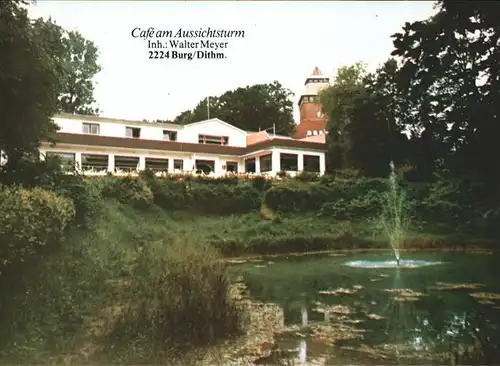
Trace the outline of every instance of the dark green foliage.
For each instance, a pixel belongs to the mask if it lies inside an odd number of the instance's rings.
[[[268,189],[272,186],[272,181],[261,176],[257,176],[251,180],[251,183],[254,188],[262,192],[267,190]]]
[[[77,228],[90,229],[94,228],[102,207],[101,193],[97,185],[79,176],[69,176],[66,180],[56,188],[56,192],[61,195],[71,198],[74,204],[76,213],[75,216],[74,223]]]
[[[316,173],[303,171],[304,172],[301,172],[295,176],[295,179],[302,182],[312,182],[320,180],[320,178],[319,174]]]
[[[258,84],[225,92],[225,93],[217,97],[213,96],[209,98],[210,104],[210,116],[213,118],[218,118],[230,124],[246,131],[251,131],[270,130],[274,126],[277,134],[288,135],[292,135],[295,130],[295,125],[293,117],[293,103],[291,98],[293,94],[291,91],[285,88],[278,82],[275,81],[273,83],[265,84]],[[207,98],[203,98],[193,110],[184,111],[174,119],[176,123],[186,124],[207,119]]]
[[[379,194],[387,189],[387,182],[382,179],[359,179],[357,180],[338,180],[333,183],[327,185],[320,183],[312,183],[305,185],[284,185],[276,186],[268,190],[265,194],[264,201],[269,208],[283,213],[294,212],[302,212],[319,211],[323,209],[324,214],[329,212],[333,214],[337,209],[339,214],[352,206],[352,213],[342,215],[352,216],[362,213],[364,208],[367,210],[366,215],[374,214],[380,202]]]
[[[54,192],[47,191],[39,188],[27,189],[16,187],[5,187],[0,190],[0,211],[2,215],[2,223],[0,227],[0,273],[6,269],[24,262],[30,261],[49,249],[49,244],[57,245],[64,234],[66,228],[73,220],[75,213],[74,205],[69,199],[57,196]]]
[[[248,184],[234,185],[208,185],[194,184],[187,187],[187,192],[190,202],[190,207],[197,212],[209,214],[235,214],[244,213],[259,209],[260,205],[260,192]]]
[[[189,207],[189,198],[187,194],[186,186],[186,182],[178,182],[174,180],[162,179],[154,183],[154,200],[157,205],[164,209],[168,210],[185,209]]]
[[[111,177],[102,189],[103,196],[117,199],[120,202],[131,205],[136,208],[143,209],[150,207],[154,202],[154,198],[151,189],[143,179],[130,177]]]

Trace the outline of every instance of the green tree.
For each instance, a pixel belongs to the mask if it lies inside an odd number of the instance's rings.
[[[254,131],[262,130],[272,128],[274,123],[276,128],[276,133],[286,135],[292,135],[295,130],[295,125],[293,117],[293,103],[291,99],[293,93],[289,90],[283,87],[278,81],[268,84],[258,84],[244,88],[238,88],[234,90],[228,91],[218,97],[209,97],[210,105],[210,118],[218,118],[243,130]],[[205,98],[192,110],[185,111],[176,117],[174,121],[181,124],[184,124],[201,121],[207,119],[207,99]]]
[[[320,100],[323,110],[328,116],[328,141],[330,161],[332,169],[354,169],[370,176],[386,176],[389,169],[389,162],[404,163],[408,156],[408,139],[403,133],[403,128],[406,124],[406,111],[408,106],[396,80],[398,68],[396,60],[390,59],[374,73],[367,74],[364,64],[360,63],[340,68],[333,84],[320,93]]]
[[[342,169],[350,167],[348,155],[351,147],[351,140],[347,129],[353,119],[360,105],[366,97],[363,78],[366,73],[364,64],[357,63],[353,65],[339,68],[335,80],[331,85],[320,92],[319,97],[323,112],[328,116],[328,139],[329,159],[328,163],[330,169]]]
[[[24,157],[37,155],[40,141],[58,128],[51,119],[57,110],[57,98],[62,90],[60,80],[64,72],[58,60],[63,57],[64,49],[61,40],[61,33],[59,28],[50,23],[46,23],[39,20],[31,21],[28,17],[27,10],[22,6],[27,2],[15,1],[1,1],[0,6],[0,122],[0,150],[7,157],[8,161],[4,169],[8,174],[16,171]]]
[[[63,112],[87,115],[99,115],[99,109],[95,107],[96,100],[94,98],[94,76],[102,70],[98,62],[98,49],[92,41],[85,39],[78,31],[63,31],[62,42],[65,50],[63,58],[61,60],[65,71],[63,79],[63,85],[64,89],[59,98],[59,110]]]
[[[491,162],[500,152],[500,145],[497,140],[500,133],[500,106],[498,102],[500,98],[500,23],[497,16],[500,12],[500,2],[455,2],[446,0],[437,2],[438,10],[436,15],[427,20],[405,24],[403,32],[393,35],[395,48],[393,55],[401,59],[402,66],[398,77],[412,103],[418,107],[414,112],[419,118],[414,121],[423,130],[422,135],[435,146],[440,146],[434,159],[443,161],[446,168],[456,175],[466,175],[487,183],[493,189],[497,190],[500,174],[500,165]]]

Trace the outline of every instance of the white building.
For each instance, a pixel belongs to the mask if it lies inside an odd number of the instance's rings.
[[[325,170],[326,143],[309,141],[269,134],[265,131],[257,132],[247,132],[218,119],[212,119],[185,125],[122,120],[100,117],[65,114],[54,116],[54,120],[61,129],[51,137],[55,143],[44,142],[40,148],[42,155],[58,154],[66,164],[90,173],[107,172],[127,172],[145,169],[168,172],[186,172],[201,171],[208,173],[222,174],[226,172],[246,173],[263,173],[274,175],[280,171],[286,171],[292,173],[307,171],[323,174]]]

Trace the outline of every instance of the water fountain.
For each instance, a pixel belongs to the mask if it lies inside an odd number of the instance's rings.
[[[384,234],[388,239],[389,245],[393,252],[395,260],[383,261],[349,261],[344,264],[348,266],[364,268],[413,268],[438,264],[442,262],[433,261],[413,260],[408,259],[404,260],[401,259],[401,251],[410,221],[410,209],[405,190],[399,184],[393,160],[390,162],[389,187],[388,192],[385,194],[381,217],[379,222]]]

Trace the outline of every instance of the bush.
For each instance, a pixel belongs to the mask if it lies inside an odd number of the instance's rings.
[[[258,176],[252,179],[251,178],[251,183],[254,188],[262,192],[268,189],[272,186],[272,182],[270,179],[266,179],[266,178],[262,176]]]
[[[344,206],[352,204],[356,209],[352,212],[362,212],[363,209],[369,209],[370,213],[374,211],[379,202],[378,194],[387,190],[387,181],[382,179],[360,179],[356,180],[340,180],[330,184],[324,184],[320,182],[314,182],[306,185],[292,184],[285,184],[271,188],[265,194],[264,201],[270,209],[284,213],[293,212],[303,212],[318,211],[325,207],[325,210],[338,211],[338,212],[345,211]]]
[[[2,225],[0,225],[0,258],[4,261],[0,265],[0,269],[13,263],[24,261],[46,249],[48,245],[58,243],[63,235],[65,229],[75,216],[75,207],[70,199],[58,196],[53,192],[37,188],[31,190],[14,187],[0,189],[0,211],[2,215]]]
[[[117,199],[120,203],[128,204],[139,209],[144,209],[149,207],[154,203],[154,198],[152,190],[142,178],[126,177],[113,177],[105,182],[102,192],[104,196]]]
[[[98,216],[101,211],[102,205],[99,188],[95,182],[89,181],[80,176],[68,176],[66,181],[56,188],[57,193],[72,199],[75,207],[75,215],[74,224],[76,228],[92,229],[95,225]]]
[[[125,337],[130,340],[144,339],[148,349],[153,350],[157,344],[163,350],[165,344],[176,345],[188,343],[192,345],[206,344],[239,332],[242,326],[242,314],[230,298],[230,282],[223,264],[214,251],[200,243],[168,243],[157,241],[144,246],[137,261],[130,290],[135,297],[121,318],[112,337]]]
[[[302,182],[310,182],[319,181],[320,177],[318,173],[303,171],[301,172],[295,176],[295,179]]]
[[[236,214],[249,212],[260,208],[261,200],[260,192],[249,184],[233,185],[212,185],[190,184],[186,189],[191,208],[197,212],[211,214]]]
[[[164,209],[170,210],[179,209],[185,209],[189,207],[189,202],[186,191],[186,184],[182,181],[176,181],[168,179],[160,179],[154,187],[154,202],[160,207]]]
[[[340,220],[350,220],[355,218],[372,217],[380,213],[382,209],[383,200],[383,196],[379,193],[375,191],[370,191],[365,194],[354,198],[350,200],[340,199],[333,202],[328,202],[322,205],[320,215],[333,217]]]

